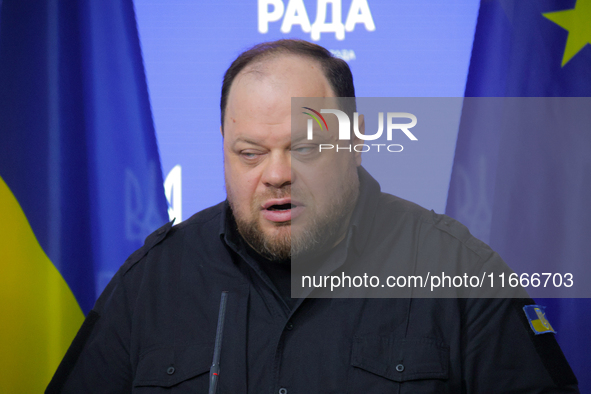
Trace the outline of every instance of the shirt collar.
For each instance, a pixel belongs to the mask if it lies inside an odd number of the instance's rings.
[[[228,201],[227,199],[223,202],[223,207],[221,215],[220,222],[219,235],[222,241],[232,248],[236,252],[238,252],[240,243],[239,240],[239,235],[234,217]]]

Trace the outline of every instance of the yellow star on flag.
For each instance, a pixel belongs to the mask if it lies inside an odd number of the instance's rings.
[[[557,24],[568,31],[568,36],[562,60],[562,67],[569,61],[587,44],[591,44],[591,0],[577,0],[574,9],[545,13],[541,15]]]

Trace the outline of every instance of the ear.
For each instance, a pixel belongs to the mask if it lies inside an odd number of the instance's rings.
[[[361,134],[365,135],[365,128],[364,115],[360,114],[358,116],[358,129]],[[360,166],[362,161],[361,152],[359,152],[355,151],[355,159],[357,166]],[[356,135],[354,135],[353,141],[353,145],[362,144],[363,144],[363,140],[362,140]]]
[[[222,126],[220,126],[220,132],[222,136],[223,139],[224,136]]]

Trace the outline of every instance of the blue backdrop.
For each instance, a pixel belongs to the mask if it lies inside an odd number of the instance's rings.
[[[219,99],[223,74],[235,57],[242,51],[260,42],[290,37],[312,40],[312,32],[304,32],[306,20],[313,26],[324,9],[323,0],[289,1],[285,0],[188,2],[179,0],[166,1],[134,0],[158,142],[165,176],[178,164],[182,170],[182,214],[184,218],[224,199],[221,136],[219,132]],[[334,32],[321,33],[317,43],[347,59],[355,77],[356,92],[359,97],[463,97],[479,2],[472,0],[437,2],[426,0],[371,0],[367,1],[335,0],[329,3],[326,22],[337,20],[346,25],[351,7],[360,17],[351,20],[372,20],[375,29],[370,31],[365,23],[357,23],[339,40]],[[424,150],[414,155],[404,154],[405,159],[392,171],[407,175],[399,177],[397,194],[439,212],[444,212],[457,130],[432,133],[428,140],[437,150]],[[290,25],[285,21],[299,21],[303,24],[293,24],[289,33],[282,33]],[[357,6],[361,4],[368,4],[367,12]],[[333,20],[332,10],[341,10]],[[289,16],[305,13],[305,18]],[[299,14],[294,5],[301,4]],[[456,114],[459,123],[461,107]]]

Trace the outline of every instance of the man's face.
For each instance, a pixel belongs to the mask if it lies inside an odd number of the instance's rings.
[[[318,63],[308,58],[291,55],[281,55],[246,68],[234,80],[229,94],[224,122],[224,159],[226,191],[240,233],[255,250],[271,259],[280,260],[334,245],[344,236],[347,223],[357,198],[359,182],[356,169],[361,160],[359,154],[344,152],[318,152],[318,146],[312,141],[292,136],[291,97],[335,97]]]

